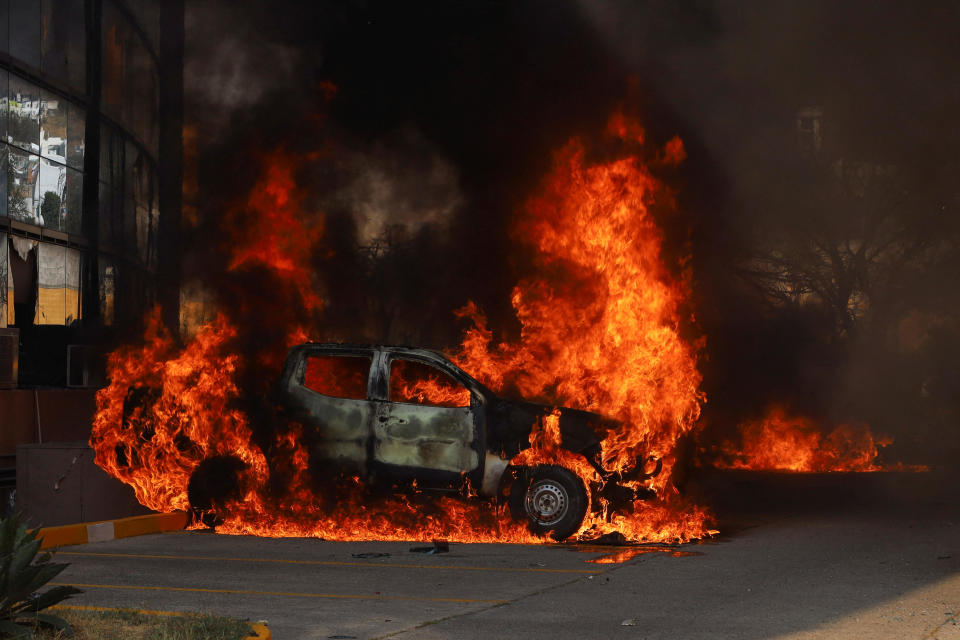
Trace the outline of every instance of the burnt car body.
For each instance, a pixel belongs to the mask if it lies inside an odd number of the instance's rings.
[[[302,425],[313,471],[355,475],[369,484],[412,485],[422,489],[457,489],[464,493],[494,500],[509,492],[511,509],[516,517],[526,519],[534,532],[564,539],[579,529],[589,503],[587,489],[574,473],[555,464],[515,469],[509,463],[520,451],[529,447],[532,428],[553,412],[558,412],[562,448],[584,457],[597,471],[602,482],[589,488],[595,497],[601,493],[608,501],[632,506],[634,499],[652,497],[650,489],[626,489],[620,482],[651,477],[659,471],[659,462],[650,474],[644,471],[646,461],[640,461],[630,474],[611,474],[600,465],[601,439],[617,423],[595,413],[499,397],[437,351],[405,347],[308,343],[291,348],[277,390],[277,399],[287,419]],[[426,381],[442,399],[432,398],[406,378],[412,371],[420,382]]]

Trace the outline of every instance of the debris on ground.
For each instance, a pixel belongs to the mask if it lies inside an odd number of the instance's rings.
[[[430,555],[449,552],[449,545],[447,542],[443,541],[434,540],[432,546],[424,546],[412,547],[408,550],[413,553],[420,553]]]

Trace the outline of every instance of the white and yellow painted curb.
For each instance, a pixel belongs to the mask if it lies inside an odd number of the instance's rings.
[[[188,520],[186,512],[174,512],[170,513],[152,514],[99,522],[81,523],[39,529],[38,536],[41,540],[41,549],[63,546],[85,544],[154,533],[185,529]]]

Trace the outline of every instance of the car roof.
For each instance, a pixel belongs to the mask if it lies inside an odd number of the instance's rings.
[[[376,350],[416,355],[419,354],[438,356],[451,361],[450,355],[439,350],[405,345],[396,345],[374,344],[351,343],[315,342],[309,341],[293,348],[302,347],[316,347],[338,351]]]

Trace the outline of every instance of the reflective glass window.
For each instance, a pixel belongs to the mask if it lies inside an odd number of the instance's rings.
[[[85,137],[85,124],[86,113],[84,109],[75,104],[70,104],[67,114],[67,136],[66,163],[73,168],[82,170],[84,161]]]
[[[45,90],[41,90],[41,96],[39,113],[40,131],[40,156],[62,164],[66,162],[67,146],[67,130],[69,103],[57,95]]]
[[[39,118],[41,102],[40,90],[37,86],[15,75],[11,74],[9,78],[8,123],[8,142],[33,153],[40,153],[40,129]]]
[[[42,226],[60,231],[65,231],[64,226],[66,215],[66,209],[65,194],[67,178],[67,170],[65,166],[41,157],[39,176],[36,192],[38,205],[38,223]]]
[[[9,51],[11,56],[18,59],[35,68],[39,69],[41,65],[40,47],[41,39],[41,18],[40,13],[41,3],[36,0],[9,0]]]
[[[8,155],[7,187],[8,191],[8,217],[39,225],[39,203],[36,191],[39,183],[39,156],[31,154],[14,147],[7,147]]]

